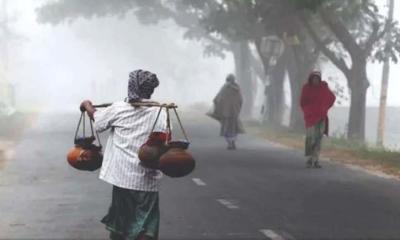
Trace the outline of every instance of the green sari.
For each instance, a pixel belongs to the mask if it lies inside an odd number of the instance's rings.
[[[324,134],[325,128],[325,122],[326,121],[322,120],[313,126],[306,129],[305,151],[305,156],[310,157],[315,161],[318,161],[320,153],[322,140]]]
[[[141,233],[154,239],[158,239],[160,213],[159,208],[159,197],[158,192],[148,192],[125,189],[114,186],[112,196],[112,202],[107,215],[100,221],[106,225],[106,229],[111,232],[110,237],[112,239],[122,239],[135,240]]]

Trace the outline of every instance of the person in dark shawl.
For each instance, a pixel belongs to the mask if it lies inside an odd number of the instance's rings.
[[[141,145],[145,143],[151,131],[159,110],[159,107],[133,107],[130,103],[141,102],[148,102],[155,89],[159,84],[157,76],[149,71],[137,70],[130,73],[128,85],[128,95],[125,101],[117,102],[106,108],[96,110],[89,100],[83,101],[81,105],[81,111],[86,111],[95,122],[96,131],[102,132],[106,130],[111,130],[104,153],[103,161],[99,177],[104,181],[113,185],[112,200],[108,213],[102,220],[110,234],[110,239],[117,240],[157,240],[158,236],[160,216],[159,205],[159,184],[162,174],[159,170],[148,168],[142,165],[138,157],[138,151]],[[155,126],[154,131],[167,133],[167,114],[161,113]]]
[[[306,131],[305,150],[305,154],[308,158],[306,165],[308,167],[321,168],[319,161],[319,157],[322,139],[324,134],[328,135],[329,123],[328,116],[328,112],[335,102],[336,98],[334,94],[329,88],[327,82],[323,81],[322,80],[320,71],[313,71],[309,76],[308,81],[302,88],[300,103],[304,116]]]
[[[221,126],[220,132],[220,136],[223,136],[226,140],[228,145],[228,149],[232,150],[236,149],[236,142],[238,134],[244,133],[244,129],[240,120],[239,117],[243,101],[241,91],[239,85],[236,83],[234,74],[229,74],[226,79],[226,82],[214,99],[213,101],[214,105],[214,111],[209,115],[220,122]]]

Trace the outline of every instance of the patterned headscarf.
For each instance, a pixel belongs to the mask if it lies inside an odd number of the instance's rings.
[[[149,99],[151,96],[155,88],[159,85],[159,81],[156,75],[157,74],[152,73],[148,71],[140,70],[135,70],[129,74],[128,93],[128,99],[127,97],[128,102],[136,101],[142,99]]]

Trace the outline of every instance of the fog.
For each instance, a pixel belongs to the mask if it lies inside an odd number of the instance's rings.
[[[72,109],[77,106],[82,99],[91,99],[98,103],[122,100],[126,94],[127,77],[130,71],[141,68],[155,72],[162,81],[154,96],[157,100],[185,104],[201,102],[210,102],[224,81],[225,76],[234,70],[232,55],[228,53],[224,59],[204,56],[202,43],[183,39],[183,30],[171,21],[165,21],[158,25],[141,25],[131,13],[124,18],[114,17],[87,19],[80,19],[70,24],[66,23],[55,26],[48,24],[37,24],[35,10],[48,1],[35,1],[15,0],[8,2],[8,12],[11,17],[10,26],[18,35],[17,39],[9,41],[9,67],[6,77],[17,87],[17,106],[26,109],[45,109],[49,110]],[[377,106],[380,92],[381,64],[370,64],[368,70],[371,86],[368,92],[368,106]],[[400,106],[400,99],[395,95],[400,84],[396,78],[400,70],[397,65],[392,64],[388,102],[389,106]],[[340,72],[328,64],[321,67],[324,71],[325,78],[335,77],[345,85],[345,81]],[[400,12],[398,3],[394,15]],[[261,101],[262,95],[261,90],[257,97]],[[286,92],[290,91],[286,85]]]
[[[389,60],[400,59],[400,0],[395,0],[394,25],[388,19],[388,0],[88,0],[0,0],[0,239],[139,239],[206,239],[400,239],[400,80],[400,63],[391,62],[386,104],[381,89]],[[151,108],[152,104],[117,104],[100,110],[84,100],[89,100],[96,105],[127,100],[129,73],[140,68],[156,74],[160,83],[152,96],[153,101],[177,104]],[[154,77],[142,84],[139,72],[132,101],[151,93],[155,84]]]
[[[201,106],[209,109],[213,98],[224,83],[226,75],[235,71],[234,57],[230,52],[225,52],[225,58],[204,55],[204,43],[184,38],[185,30],[171,20],[163,21],[155,25],[142,25],[131,11],[124,16],[113,16],[87,19],[79,18],[72,22],[66,22],[56,25],[37,23],[37,9],[51,1],[43,0],[30,1],[15,0],[7,2],[8,27],[11,34],[2,46],[3,52],[7,52],[8,60],[3,56],[2,70],[3,78],[15,87],[17,109],[24,111],[77,111],[80,102],[85,99],[89,99],[96,103],[105,103],[124,100],[127,93],[128,73],[136,69],[146,69],[157,74],[161,83],[152,98],[161,102],[174,102],[181,106]],[[367,92],[367,107],[375,107],[379,106],[382,64],[370,62],[367,69],[370,86]],[[334,80],[344,87],[346,99],[336,103],[336,107],[349,107],[349,92],[344,75],[328,61],[319,66],[323,73],[323,78],[329,81]],[[400,107],[400,99],[397,94],[400,84],[396,77],[400,75],[399,64],[392,63],[389,78],[388,107]],[[261,109],[264,102],[264,85],[259,77],[254,92],[255,100],[251,118],[261,120]],[[375,137],[376,109],[369,109],[367,116],[367,137],[372,142]],[[347,112],[334,117],[333,127],[340,134],[345,131],[347,124]],[[285,99],[284,103],[287,111],[291,106],[291,98],[289,81],[286,73],[284,88]],[[397,108],[393,108],[388,112],[389,126],[397,117],[398,113]],[[400,20],[400,4],[395,3],[394,15],[396,20]],[[387,12],[385,0],[375,1],[383,12]],[[389,142],[394,145],[399,137],[391,136]],[[287,112],[283,124],[289,125],[289,117]]]
[[[174,102],[187,105],[199,102],[210,102],[224,81],[227,74],[233,71],[232,57],[228,53],[225,59],[210,57],[205,58],[203,52],[203,46],[198,42],[183,39],[183,30],[170,21],[154,26],[144,26],[138,23],[135,17],[130,15],[123,19],[113,17],[89,20],[80,19],[72,24],[65,24],[54,26],[48,24],[40,25],[36,22],[35,8],[42,5],[42,1],[29,2],[21,0],[9,2],[10,12],[14,13],[15,21],[12,25],[23,38],[11,42],[9,78],[17,86],[17,105],[21,108],[27,108],[53,110],[67,110],[76,109],[82,99],[90,99],[97,103],[109,102],[122,100],[126,97],[128,76],[129,72],[138,69],[147,69],[157,74],[161,83],[155,93],[154,98],[163,102]]]

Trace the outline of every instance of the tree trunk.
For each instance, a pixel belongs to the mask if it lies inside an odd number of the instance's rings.
[[[360,61],[354,61],[348,77],[347,78],[352,80],[349,82],[349,86],[351,93],[351,102],[349,115],[348,130],[348,138],[350,139],[364,141],[365,139],[365,129],[366,107],[366,99],[367,91],[369,84],[367,79],[366,68],[366,61]]]
[[[334,52],[330,50],[316,31],[314,30],[309,21],[303,12],[299,12],[299,18],[303,23],[312,39],[323,53],[338,69],[342,71],[345,76],[350,90],[351,98],[347,137],[353,139],[358,139],[363,140],[365,137],[365,132],[366,90],[368,87],[368,82],[366,76],[366,60],[368,55],[363,52],[357,42],[353,39],[346,26],[333,14],[321,8],[320,16],[323,22],[333,33],[344,47],[347,53],[351,56],[352,64],[351,69],[346,63],[345,59],[337,56]],[[365,67],[356,70],[356,65]],[[359,63],[363,61],[363,65]],[[359,59],[364,60],[359,62]]]
[[[307,56],[311,54],[296,46],[288,46],[288,70],[291,92],[291,103],[290,120],[289,127],[294,131],[300,132],[304,130],[304,121],[302,112],[299,104],[302,87],[306,80],[310,71],[311,71],[315,64],[317,58],[312,56]]]
[[[238,83],[241,88],[242,93],[243,97],[243,108],[242,106],[241,116],[246,119],[251,119],[253,115],[254,101],[254,81],[252,72],[251,57],[251,52],[247,41],[241,41],[243,42],[238,42],[231,44],[233,45],[232,50],[234,56],[235,66],[235,72]]]
[[[268,122],[274,125],[278,126],[282,125],[283,120],[284,106],[284,80],[286,69],[287,62],[287,58],[284,54],[279,59],[271,72],[270,79],[270,85],[268,86],[267,97],[268,106],[266,106],[267,118]]]

